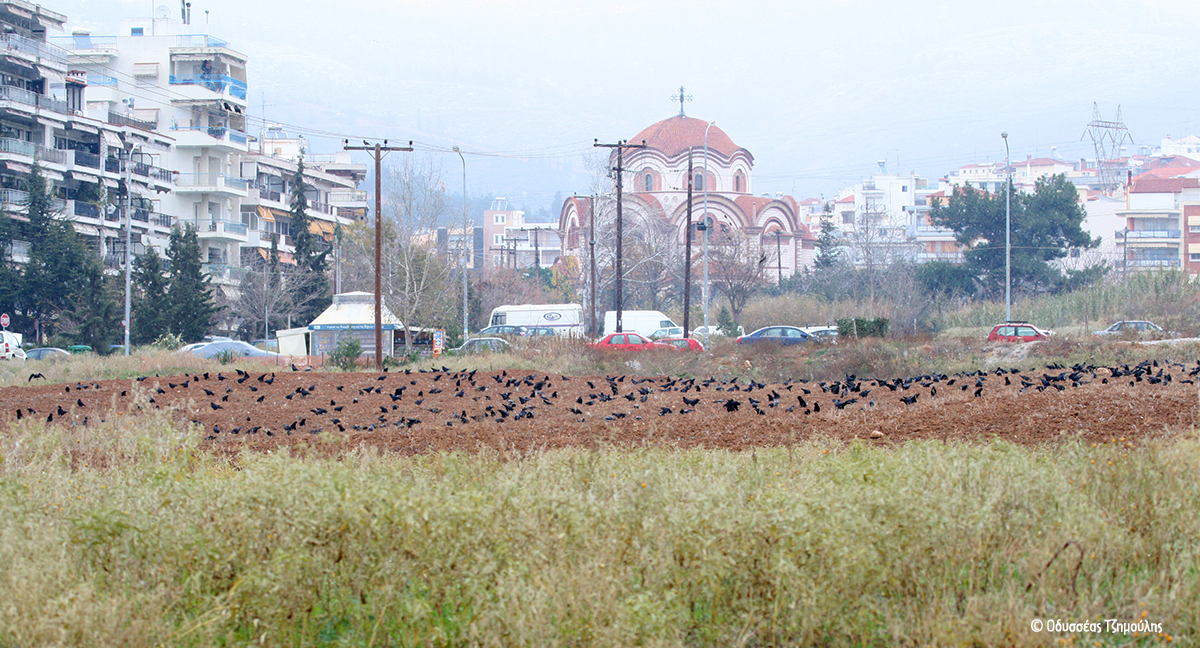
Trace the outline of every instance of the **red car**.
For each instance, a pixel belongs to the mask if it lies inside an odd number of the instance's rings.
[[[605,350],[640,351],[659,349],[674,349],[673,346],[652,341],[637,333],[629,332],[611,333],[593,344],[593,348]]]
[[[701,342],[694,338],[665,338],[657,341],[661,344],[665,344],[670,345],[674,348],[681,351],[704,352],[705,348]]]
[[[986,339],[990,342],[1027,342],[1048,339],[1054,331],[1043,330],[1026,322],[1006,322],[1006,323],[995,326]]]

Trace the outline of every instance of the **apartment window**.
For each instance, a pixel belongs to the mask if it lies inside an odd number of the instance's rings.
[[[1190,225],[1189,228],[1189,233],[1194,234],[1200,233],[1200,226],[1194,225]]]
[[[843,224],[853,224],[854,220],[854,212],[850,211],[842,211],[841,214]]]
[[[135,27],[131,29],[131,36],[144,36],[144,29],[141,27]]]
[[[907,185],[902,185],[902,192],[907,192],[908,190],[908,189]]]
[[[494,234],[493,241],[493,245],[503,245],[503,234]]]
[[[1200,262],[1200,253],[1190,253],[1189,256],[1189,261],[1192,262]]]
[[[505,224],[505,214],[499,213],[494,215],[494,224],[502,225]]]

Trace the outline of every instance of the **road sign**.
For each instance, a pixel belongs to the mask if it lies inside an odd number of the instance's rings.
[[[8,313],[3,313],[5,314],[0,314],[0,327],[7,328],[10,323],[10,319]]]

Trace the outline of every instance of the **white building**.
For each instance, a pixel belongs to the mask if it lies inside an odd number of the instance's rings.
[[[504,267],[518,269],[534,267],[549,267],[558,261],[562,254],[562,247],[557,224],[549,223],[530,223],[525,220],[525,211],[509,209],[506,198],[496,197],[490,208],[484,212],[483,238],[485,263],[483,269],[486,276],[493,268]]]

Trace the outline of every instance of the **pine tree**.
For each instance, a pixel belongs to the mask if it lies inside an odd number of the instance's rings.
[[[132,313],[131,343],[140,345],[152,342],[165,333],[170,332],[171,306],[167,292],[168,284],[159,256],[151,249],[135,259],[132,279],[139,293],[137,301],[133,304]]]
[[[90,346],[97,353],[108,354],[111,345],[123,342],[123,331],[120,325],[123,314],[123,306],[118,301],[118,294],[123,294],[123,290],[118,292],[116,279],[106,279],[98,263],[92,263],[85,271],[84,289],[73,310],[64,315],[73,321],[75,330],[66,336],[76,343]]]
[[[219,309],[215,302],[210,284],[211,278],[203,273],[200,247],[195,229],[190,225],[172,230],[166,254],[171,262],[170,279],[167,293],[170,305],[167,329],[177,333],[186,341],[197,341],[203,338],[212,326]]]
[[[824,208],[823,213],[820,219],[820,234],[815,244],[817,255],[814,265],[817,270],[821,270],[831,268],[836,265],[840,259],[840,244],[832,217],[832,203],[826,202]]]
[[[298,271],[293,279],[303,282],[296,299],[301,308],[299,316],[301,322],[309,322],[321,313],[332,303],[326,273],[326,261],[330,248],[326,242],[311,232],[312,219],[307,215],[308,201],[305,191],[307,187],[303,179],[304,165],[302,149],[298,162],[296,171],[292,178],[290,210],[294,254]]]
[[[35,162],[27,181],[26,222],[23,235],[30,243],[29,259],[21,277],[17,305],[27,319],[25,324],[43,340],[61,314],[75,307],[82,299],[85,292],[93,287],[93,275],[101,273],[98,258],[87,247],[84,241],[69,222],[55,217],[52,199],[39,165]]]

